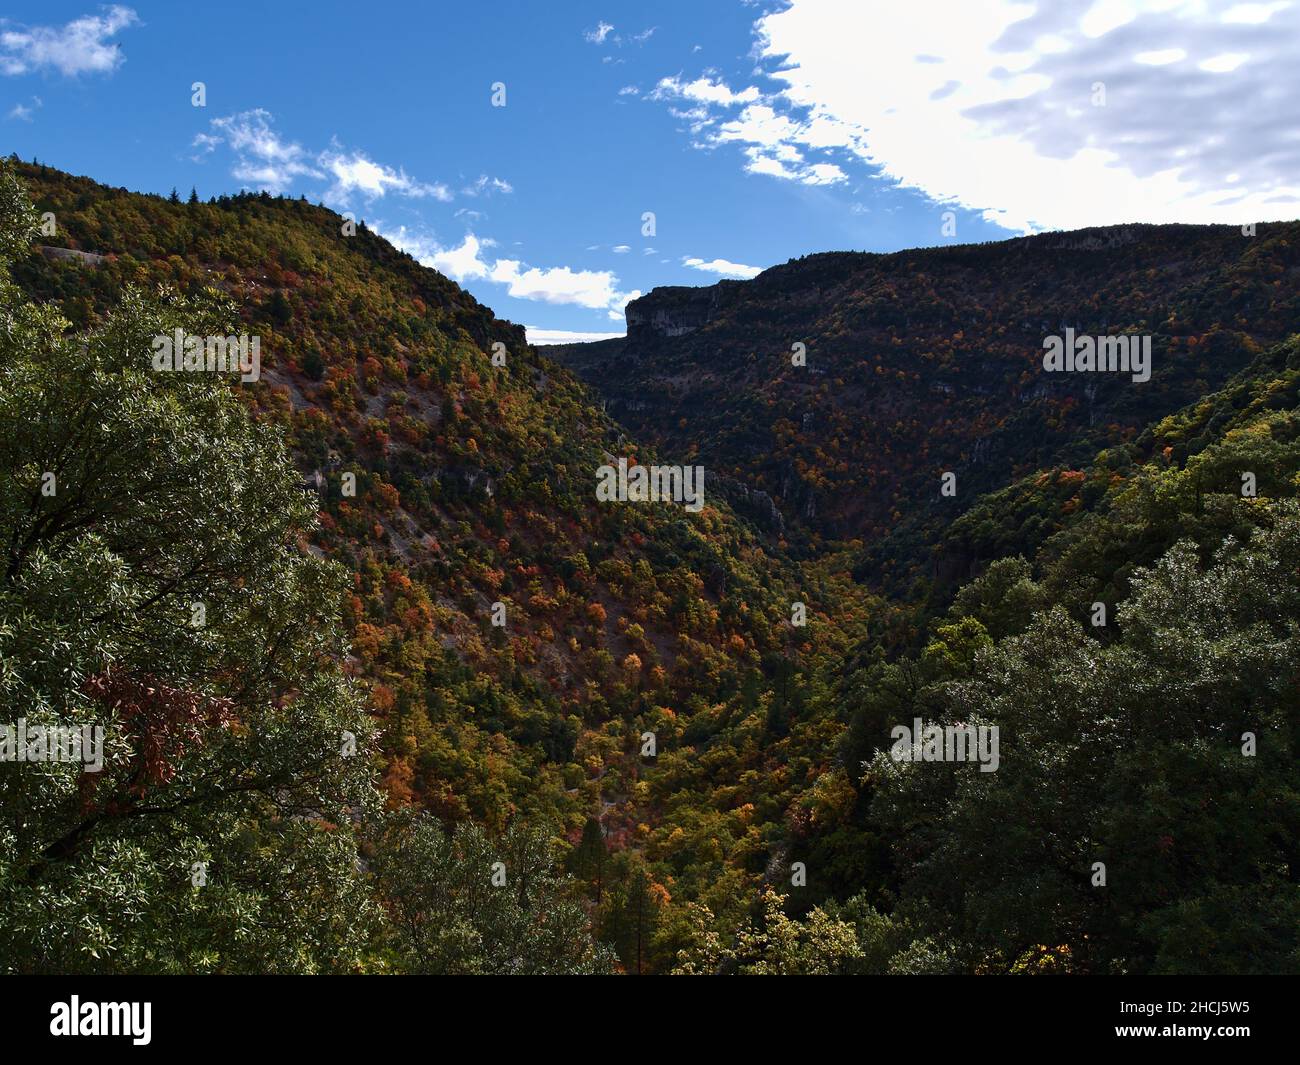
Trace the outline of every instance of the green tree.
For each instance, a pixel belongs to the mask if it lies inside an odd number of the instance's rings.
[[[705,906],[692,904],[693,918],[697,933],[691,946],[679,953],[674,973],[680,975],[732,974],[739,975],[832,975],[858,971],[866,957],[855,925],[815,906],[803,921],[789,917],[783,910],[785,898],[769,888],[762,895],[762,911],[759,919],[742,927],[733,941],[728,943],[712,929],[712,915]]]
[[[982,665],[969,680],[941,685],[936,692],[947,718],[1000,727],[999,771],[983,774],[975,765],[895,762],[882,751],[871,764],[875,822],[893,840],[902,875],[902,910],[917,906],[937,934],[961,945],[965,967],[1007,971],[1046,948],[1077,971],[1300,972],[1300,812],[1294,769],[1300,653],[1300,505],[1285,500],[1245,546],[1229,541],[1207,566],[1193,542],[1178,543],[1153,567],[1135,572],[1132,595],[1118,610],[1119,639],[1102,646],[1058,606],[981,656]]]
[[[213,300],[153,299],[135,290],[93,331],[73,335],[54,307],[28,303],[8,280],[7,262],[21,252],[31,232],[31,211],[15,178],[0,174],[0,395],[0,726],[103,728],[103,769],[93,773],[80,762],[0,761],[0,964],[10,971],[344,971],[360,964],[379,914],[358,871],[354,820],[377,803],[365,757],[342,757],[348,732],[365,748],[368,723],[338,665],[346,648],[337,614],[343,574],[301,549],[313,519],[278,434],[251,421],[227,384],[205,373],[160,373],[151,368],[151,341],[178,328],[197,334],[230,332],[231,309]]]
[[[655,890],[653,882],[643,865],[639,861],[634,863],[628,876],[609,891],[601,925],[601,939],[613,944],[626,971],[641,975],[652,967],[652,950],[660,918],[660,899]]]
[[[601,902],[607,852],[603,830],[598,819],[591,817],[585,822],[581,838],[573,853],[572,863],[575,875],[593,888],[595,902],[598,907]]]
[[[591,942],[587,914],[574,896],[574,881],[555,872],[555,856],[546,832],[516,824],[495,839],[478,826],[463,822],[450,832],[428,815],[395,815],[374,852],[373,867],[391,915],[391,931],[386,941],[391,964],[397,971],[428,974],[592,974],[612,971],[610,951]]]

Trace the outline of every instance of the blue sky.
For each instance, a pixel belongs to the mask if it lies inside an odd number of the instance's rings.
[[[661,284],[710,284],[825,249],[875,250],[994,239],[1036,230],[1130,221],[1259,221],[1300,216],[1300,143],[1294,131],[1300,28],[1296,3],[1215,3],[1210,0],[1063,0],[1039,5],[1001,0],[914,0],[886,5],[850,0],[485,3],[136,3],[120,6],[10,0],[0,25],[0,147],[107,183],[145,191],[214,194],[251,187],[302,195],[354,214],[541,340],[621,332],[625,300]],[[205,106],[192,106],[193,83],[205,83]],[[496,83],[505,86],[505,106],[492,106]],[[645,213],[654,213],[654,235],[643,235]]]

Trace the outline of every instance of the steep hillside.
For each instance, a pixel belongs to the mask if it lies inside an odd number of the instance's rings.
[[[50,212],[58,229],[14,269],[18,282],[39,300],[58,300],[75,326],[91,322],[127,285],[166,286],[196,295],[211,285],[234,300],[249,333],[261,337],[262,379],[234,387],[258,415],[287,431],[308,492],[319,492],[323,530],[312,550],[340,561],[353,575],[346,607],[356,672],[370,688],[370,705],[384,728],[385,782],[394,803],[415,802],[452,821],[470,817],[499,828],[518,812],[557,818],[575,834],[595,814],[613,838],[657,821],[636,781],[657,762],[642,755],[644,733],[653,731],[659,759],[707,738],[804,665],[808,642],[790,623],[792,601],[809,598],[810,625],[828,632],[821,654],[853,626],[847,618],[823,624],[838,607],[800,592],[799,574],[709,493],[698,515],[676,504],[597,503],[596,468],[619,457],[653,458],[625,439],[573,377],[526,345],[520,327],[498,320],[464,291],[361,227],[349,236],[339,215],[303,201],[251,195],[185,203],[111,189],[43,167],[19,166],[39,211]]]
[[[342,564],[350,670],[379,726],[384,790],[391,806],[430,809],[458,831],[392,826],[366,843],[365,890],[388,916],[415,907],[406,967],[432,971],[484,965],[471,945],[419,946],[449,893],[472,908],[485,862],[503,846],[556,900],[524,961],[539,968],[603,966],[602,958],[550,948],[582,939],[588,922],[630,969],[691,972],[1196,972],[1209,965],[1287,972],[1300,960],[1294,772],[1300,619],[1300,431],[1296,340],[1264,345],[1296,325],[1290,226],[1264,227],[1236,248],[1221,230],[1143,227],[887,257],[823,255],[708,290],[660,290],[629,308],[629,340],[559,352],[607,389],[603,401],[448,280],[321,206],[258,195],[188,203],[110,189],[37,166],[17,167],[52,228],[12,271],[61,339],[44,354],[54,367],[86,337],[155,388],[156,421],[140,425],[191,463],[161,478],[195,519],[189,481],[238,485],[190,439],[288,441],[304,493],[273,528],[318,529],[280,544],[282,568],[323,556]],[[133,340],[210,304],[260,340],[261,379],[229,386],[258,424],[211,438],[191,394],[237,409],[222,385],[169,380],[160,388]],[[1149,383],[1040,373],[1042,331],[1067,327],[1156,331],[1156,368]],[[889,758],[893,728],[915,718],[998,725],[1003,767],[903,764]],[[619,458],[705,465],[705,506],[600,502],[597,468]],[[37,397],[77,379],[31,363],[23,386]],[[530,826],[559,824],[571,880],[554,879],[550,840]],[[1110,893],[1092,892],[1086,870],[1098,852],[1116,875]],[[383,969],[360,924],[348,934],[359,965]],[[508,919],[490,968],[520,962]],[[932,592],[915,600],[877,598],[863,581]],[[159,290],[159,310],[141,320],[131,290]],[[239,597],[246,575],[227,560],[215,575]],[[111,306],[138,330],[94,332]],[[96,387],[126,403],[125,377],[100,374]],[[632,442],[612,411],[658,441],[654,451]],[[957,497],[939,497],[939,472],[957,472]],[[218,657],[248,658],[243,645],[217,641]],[[1242,761],[1243,734],[1259,739],[1258,760]],[[789,365],[794,343],[806,344],[808,366]],[[430,893],[425,866],[451,879]],[[277,492],[295,493],[282,463]]]
[[[1295,772],[1300,733],[1300,582],[1300,336],[1260,354],[1222,388],[1075,468],[1046,468],[980,500],[948,533],[953,545],[994,561],[928,628],[921,650],[886,661],[875,641],[866,641],[843,672],[836,698],[847,717],[837,769],[821,787],[848,793],[835,814],[813,827],[804,849],[846,870],[832,894],[847,895],[863,883],[885,881],[895,901],[894,921],[913,914],[937,935],[954,969],[1028,972],[1295,972],[1300,964],[1300,839]],[[999,771],[915,772],[886,758],[892,727],[915,716],[934,721],[978,720],[1001,728]],[[1110,879],[1102,892],[1087,877],[1103,861]],[[868,844],[889,839],[887,864]]]
[[[1132,573],[1153,563],[1179,539],[1193,540],[1206,560],[1228,538],[1243,542],[1271,519],[1273,502],[1300,492],[1300,336],[1260,353],[1221,389],[1147,427],[1133,442],[1105,450],[1077,468],[1062,466],[1041,470],[981,499],[950,527],[937,551],[986,563],[1017,554],[1032,560],[1053,599],[1084,621],[1096,601],[1112,605],[1128,597]]]
[[[773,500],[779,515],[765,526],[799,549],[824,539],[873,539],[893,531],[893,545],[860,567],[860,575],[901,592],[919,577],[949,584],[973,573],[974,560],[948,556],[943,567],[916,569],[946,525],[982,494],[1042,466],[1086,461],[1096,449],[1131,439],[1146,425],[1219,387],[1261,348],[1286,336],[1300,312],[1300,223],[1261,225],[1252,237],[1230,227],[1128,226],[882,255],[842,253],[816,255],[775,267],[748,282],[724,281],[707,288],[659,288],[629,305],[627,340],[559,348],[553,352],[601,392],[609,412],[640,438],[695,459]],[[1045,373],[1043,339],[1069,328],[1081,335],[1150,334],[1153,368],[1146,383],[1122,373]],[[941,497],[941,475],[956,473],[955,496]],[[807,366],[791,365],[800,344]]]

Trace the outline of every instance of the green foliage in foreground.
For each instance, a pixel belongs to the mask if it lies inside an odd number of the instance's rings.
[[[449,839],[431,819],[397,828],[382,812],[361,699],[343,672],[342,570],[303,549],[314,518],[278,432],[252,421],[217,374],[153,372],[150,340],[179,328],[196,335],[233,334],[234,312],[214,294],[187,297],[131,291],[93,331],[76,334],[53,307],[32,305],[9,281],[7,263],[31,237],[33,214],[13,176],[0,172],[0,696],[0,725],[103,727],[103,770],[89,773],[80,762],[0,760],[0,972],[391,971],[597,971],[608,964],[590,942],[581,906],[569,901],[545,833],[514,831],[497,841],[468,829]],[[506,887],[490,882],[496,861],[504,862]]]
[[[1269,503],[1245,544],[1230,538],[1205,562],[1194,539],[1179,540],[1151,567],[1137,569],[1105,643],[1049,599],[1023,560],[1007,560],[968,587],[921,656],[875,666],[855,679],[857,710],[843,748],[861,804],[851,823],[803,842],[804,852],[843,857],[847,840],[873,835],[889,842],[893,868],[843,904],[829,898],[796,920],[787,913],[789,900],[768,891],[761,910],[734,936],[721,935],[707,906],[693,905],[693,934],[677,958],[677,973],[1046,973],[1275,974],[1300,972],[1300,779],[1296,774],[1300,719],[1300,502],[1289,499]],[[918,716],[928,723],[998,727],[999,769],[985,773],[975,763],[899,762],[889,754],[889,728]]]
[[[1225,389],[1156,427],[1144,442],[1153,456],[1141,467],[1106,453],[1073,483],[1103,485],[1092,502],[1046,542],[1026,544],[1034,558],[1006,557],[962,589],[922,652],[891,662],[879,661],[849,678],[842,689],[853,715],[841,749],[847,775],[858,795],[853,824],[891,840],[893,913],[926,930],[965,971],[1244,973],[1300,971],[1300,578],[1300,417],[1296,413],[1300,350],[1295,339],[1263,355]],[[888,755],[890,726],[914,719],[999,726],[1001,768],[894,762]],[[1056,483],[1044,475],[1014,488],[1023,499]],[[1257,494],[1242,493],[1245,473],[1253,475]]]
[[[1300,969],[1300,888],[1294,877],[1300,847],[1300,798],[1296,775],[1296,690],[1300,650],[1300,508],[1290,501],[1245,545],[1227,544],[1207,567],[1190,542],[1180,542],[1152,568],[1135,574],[1132,594],[1118,612],[1119,639],[1102,645],[1058,607],[1035,615],[1022,632],[983,652],[970,672],[935,683],[928,693],[936,719],[998,724],[1001,763],[999,771],[895,762],[878,752],[869,768],[877,820],[899,845],[904,898],[942,916],[943,930],[972,964],[1002,969],[1041,946],[1066,946],[1078,971],[1279,972]],[[1105,864],[1105,885],[1099,884],[1095,862]]]

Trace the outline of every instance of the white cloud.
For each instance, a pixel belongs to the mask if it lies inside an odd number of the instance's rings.
[[[674,77],[661,79],[650,97],[656,100],[691,100],[696,106],[686,111],[670,108],[671,114],[688,122],[699,147],[709,148],[728,143],[744,145],[747,172],[813,185],[831,185],[847,180],[847,175],[837,164],[826,162],[808,164],[801,149],[841,148],[859,141],[858,132],[825,114],[794,118],[780,112],[753,85],[736,92],[721,81],[703,77],[689,83]],[[721,120],[728,109],[744,105],[734,117]]]
[[[614,26],[601,20],[594,29],[583,32],[584,40],[597,45],[603,45],[607,42],[621,48],[624,43],[643,44],[655,33],[656,26],[649,28],[639,33],[629,34],[625,37],[614,32]],[[611,57],[606,56],[603,61],[610,62]]]
[[[791,0],[756,22],[758,75],[776,84],[776,89],[732,88],[710,72],[692,82],[680,76],[661,79],[651,97],[667,101],[699,149],[735,145],[748,172],[812,186],[845,185],[855,168],[894,185],[919,191],[937,203],[981,212],[987,220],[1016,231],[1134,222],[1233,222],[1293,219],[1300,211],[1300,139],[1293,135],[1292,109],[1300,84],[1293,46],[1300,35],[1300,2],[1235,3],[1230,0],[1075,0],[1047,5],[1015,0],[910,0],[883,15],[875,5],[846,5],[838,0]]]
[[[567,266],[544,268],[529,267],[519,261],[500,259],[491,268],[490,280],[507,286],[508,294],[512,297],[555,304],[570,304],[592,309],[606,309],[611,319],[619,320],[627,303],[641,295],[639,291],[625,292],[619,291],[617,276],[609,271],[573,270]]]
[[[759,90],[752,86],[737,93],[732,91],[723,81],[702,77],[686,83],[679,77],[664,77],[657,84],[650,96],[655,99],[683,98],[709,104],[728,106],[756,101],[759,97]]]
[[[468,196],[487,195],[497,191],[506,195],[514,192],[513,186],[504,180],[486,175],[482,175],[475,181],[461,190],[463,194]]]
[[[481,257],[482,248],[491,246],[491,242],[481,241],[473,233],[467,233],[460,246],[449,249],[434,249],[432,253],[424,257],[417,256],[421,262],[435,269],[458,282],[469,280],[488,279],[491,275],[491,268]]]
[[[684,257],[682,261],[683,265],[698,270],[732,278],[750,279],[762,272],[763,268],[745,265],[718,258],[708,261],[694,257]]]
[[[527,342],[536,346],[591,342],[624,337],[625,333],[578,332],[563,330],[543,329],[532,326],[525,326]]]
[[[318,178],[325,176],[313,163],[311,156],[299,143],[283,139],[271,126],[272,115],[263,109],[256,109],[212,120],[211,127],[214,133],[197,135],[193,144],[207,154],[224,142],[237,157],[231,174],[249,186],[275,193],[282,193],[292,186],[296,178],[307,176]]]
[[[404,227],[390,233],[374,229],[398,248],[406,251],[423,264],[439,271],[457,282],[484,280],[505,286],[509,295],[516,298],[555,304],[573,305],[596,310],[605,310],[612,320],[621,320],[626,303],[640,296],[640,291],[620,291],[617,275],[609,271],[574,270],[566,266],[541,268],[529,266],[518,260],[501,258],[490,262],[482,252],[496,243],[468,232],[459,245],[446,249],[430,238],[408,233]]]
[[[809,185],[831,185],[847,181],[847,174],[838,166],[831,163],[818,163],[803,168],[799,173],[799,180],[803,183]]]
[[[743,141],[771,148],[780,145],[793,138],[798,133],[798,125],[783,115],[778,115],[768,104],[755,104],[746,107],[737,119],[722,123],[715,136],[717,141]]]
[[[76,76],[85,73],[112,73],[124,60],[120,47],[108,39],[139,20],[131,8],[115,5],[97,16],[82,16],[58,28],[46,26],[6,28],[0,31],[0,72],[9,75],[19,75],[48,68],[54,69],[66,76]],[[0,25],[9,26],[8,20],[0,20]]]
[[[848,7],[833,0],[796,0],[758,21],[759,56],[782,86],[727,123],[711,123],[703,133],[712,145],[728,139],[746,146],[749,169],[803,181],[801,165],[838,167],[818,173],[822,183],[839,181],[850,158],[903,187],[919,190],[936,201],[982,211],[987,219],[1012,229],[1067,228],[1134,221],[1235,223],[1293,218],[1300,212],[1300,140],[1291,135],[1300,71],[1294,54],[1300,23],[1298,4],[1232,4],[1217,0],[1096,0],[1092,3],[1028,4],[1011,0],[911,0],[883,16],[871,5]],[[802,165],[778,153],[780,146],[792,146],[817,161]],[[1099,82],[1105,88],[1105,106],[1093,106]]]
[[[1236,4],[1223,13],[1220,20],[1226,24],[1237,24],[1256,25],[1265,23],[1276,13],[1286,9],[1289,5],[1287,0],[1279,0],[1279,2],[1267,3],[1248,3]]]
[[[375,161],[359,150],[346,150],[335,141],[325,150],[315,154],[298,143],[282,137],[272,126],[273,115],[259,108],[212,120],[209,132],[197,134],[192,143],[199,153],[192,157],[197,162],[224,144],[236,156],[231,175],[251,187],[279,194],[291,189],[299,178],[333,179],[322,195],[323,201],[340,210],[349,206],[356,194],[369,203],[390,193],[410,198],[430,198],[449,203],[454,197],[444,184],[419,182],[401,170]],[[492,182],[508,191],[507,183],[484,177],[480,182]]]
[[[1133,58],[1136,63],[1152,66],[1163,66],[1179,62],[1187,57],[1187,53],[1182,48],[1168,48],[1137,53]]]
[[[334,178],[334,183],[324,196],[326,203],[345,205],[349,203],[353,192],[359,192],[368,202],[381,197],[390,191],[412,198],[430,197],[448,203],[453,197],[445,185],[420,183],[411,178],[400,169],[396,170],[370,160],[362,152],[354,150],[349,155],[330,150],[321,154],[320,162]]]
[[[1130,0],[1096,0],[1082,15],[1079,21],[1079,28],[1084,35],[1090,38],[1100,37],[1133,21],[1137,13],[1135,4]]]
[[[813,185],[835,184],[847,180],[847,176],[839,166],[832,163],[807,164],[802,146],[820,149],[854,141],[854,135],[823,115],[807,122],[794,121],[785,115],[777,113],[768,103],[755,103],[745,107],[737,118],[721,123],[708,135],[711,144],[734,142],[746,145],[747,171]]]
[[[6,117],[11,120],[17,120],[32,123],[35,111],[43,105],[40,97],[32,96],[32,106],[28,106],[20,102],[14,105],[12,109],[8,112]]]
[[[1197,65],[1200,70],[1213,73],[1229,73],[1235,70],[1250,57],[1243,53],[1226,53],[1205,60]]]

